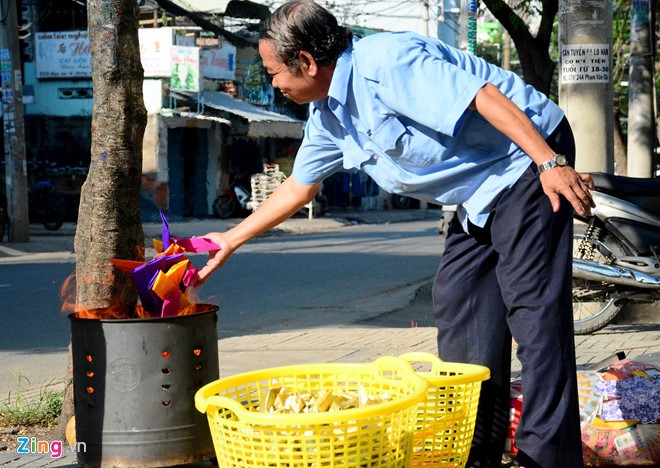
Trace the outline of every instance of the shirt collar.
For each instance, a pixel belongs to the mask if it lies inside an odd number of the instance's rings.
[[[336,104],[345,105],[352,72],[352,64],[353,44],[359,40],[358,36],[354,36],[353,41],[341,54],[338,58],[335,66],[328,93],[328,98],[314,101],[313,105],[317,108],[336,108]]]

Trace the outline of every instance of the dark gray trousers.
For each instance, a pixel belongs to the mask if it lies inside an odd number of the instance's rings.
[[[442,360],[486,365],[491,371],[491,379],[483,384],[473,445],[467,467],[499,467],[508,423],[511,364],[511,337],[518,343],[517,356],[522,365],[523,411],[516,435],[516,444],[520,451],[516,461],[525,467],[564,468],[582,468],[582,460],[571,297],[572,220],[573,209],[564,198],[560,212],[553,213],[549,200],[542,190],[535,164],[532,164],[512,188],[505,192],[492,212],[484,229],[471,225],[467,234],[455,219],[450,226],[445,249],[433,288],[433,297],[438,337],[438,353]],[[566,120],[547,140],[555,150],[574,160],[574,141]]]

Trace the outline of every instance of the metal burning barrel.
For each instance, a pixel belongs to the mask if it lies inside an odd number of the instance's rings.
[[[194,395],[199,388],[219,378],[216,305],[205,305],[199,313],[162,318],[128,319],[88,319],[71,316],[75,418],[78,462],[86,466],[141,467],[170,466],[211,460],[214,456],[214,449],[205,416],[194,408]]]

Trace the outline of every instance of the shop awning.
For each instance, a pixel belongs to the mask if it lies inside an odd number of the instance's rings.
[[[196,100],[200,97],[203,108],[209,108],[224,112],[238,118],[247,125],[247,136],[256,138],[263,137],[286,138],[303,138],[304,122],[279,113],[273,112],[237,99],[224,92],[205,91],[200,95],[193,93],[179,93],[187,98]]]

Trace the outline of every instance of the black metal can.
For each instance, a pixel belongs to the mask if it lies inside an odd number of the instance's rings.
[[[207,305],[199,313],[163,318],[129,319],[88,319],[71,316],[74,395],[77,461],[84,466],[141,467],[169,466],[206,461],[214,458],[214,450],[206,417],[194,408],[194,396],[199,388],[219,378],[217,331],[217,306]]]

